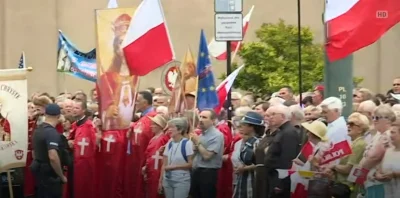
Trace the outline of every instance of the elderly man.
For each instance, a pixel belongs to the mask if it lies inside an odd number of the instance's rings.
[[[291,113],[290,109],[283,105],[271,106],[269,110],[268,108],[269,119],[268,119],[271,126],[275,126],[279,128],[270,135],[273,140],[266,149],[266,153],[264,163],[266,170],[267,184],[266,188],[270,198],[290,198],[290,188],[291,184],[290,177],[287,177],[283,179],[278,179],[278,173],[275,169],[290,169],[292,165],[292,160],[296,158],[300,150],[300,139],[297,131],[295,127],[290,123]]]
[[[366,100],[368,101],[361,102],[357,110],[357,112],[358,112],[366,116],[369,120],[370,125],[370,130],[368,131],[364,134],[364,138],[367,144],[371,142],[373,137],[376,133],[376,131],[373,126],[373,124],[372,115],[376,108],[377,107],[375,103],[371,100]]]
[[[298,134],[300,138],[300,144],[303,145],[306,141],[307,143],[307,136],[306,132],[301,125],[304,122],[305,116],[303,111],[299,105],[291,105],[289,108],[291,112],[291,123],[297,130]]]

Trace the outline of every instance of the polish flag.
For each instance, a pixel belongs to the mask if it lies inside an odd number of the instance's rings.
[[[364,185],[365,180],[366,181],[369,171],[368,169],[362,168],[355,166],[354,165],[347,179],[347,181],[361,185]]]
[[[118,8],[118,5],[117,0],[109,0],[107,8],[111,9],[114,8]]]
[[[127,64],[132,75],[144,76],[155,69],[164,65],[174,59],[174,53],[163,11],[161,4],[159,0],[143,0],[136,10],[126,34],[126,36],[122,44],[125,57]]]
[[[323,165],[328,163],[339,159],[352,153],[352,150],[349,141],[344,137],[338,133],[334,133],[331,137],[327,138],[330,140],[330,148],[325,151],[321,160],[320,165]]]
[[[400,0],[326,0],[325,17],[325,21],[327,25],[327,35],[326,52],[330,61],[335,61],[344,58],[352,53],[377,41],[383,34],[400,21]]]
[[[240,71],[244,66],[245,65],[242,65],[233,72],[223,81],[218,85],[217,89],[216,89],[219,101],[219,105],[213,109],[217,112],[215,113],[219,113],[223,106],[229,92],[236,78]]]
[[[210,55],[214,57],[218,60],[225,60],[227,59],[227,55],[226,51],[227,47],[226,42],[221,42],[215,41],[215,38],[213,38],[211,42],[210,42],[208,46]],[[249,12],[243,19],[243,37],[244,37],[248,28],[249,23],[254,7],[253,5]],[[231,51],[233,52],[238,50],[236,49],[239,49],[241,42],[239,41],[234,41],[236,42],[231,42]]]

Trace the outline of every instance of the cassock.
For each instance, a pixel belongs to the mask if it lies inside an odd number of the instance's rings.
[[[96,198],[124,198],[129,196],[124,196],[123,191],[124,185],[124,176],[129,177],[125,173],[125,167],[126,165],[125,160],[127,149],[127,137],[126,139],[127,130],[109,130],[107,131],[103,131],[102,136],[98,150],[96,158],[96,181],[94,182],[96,185]]]
[[[145,163],[146,159],[144,154],[148,145],[150,141],[154,135],[150,127],[152,122],[149,117],[153,117],[158,114],[150,108],[142,113],[142,117],[136,122],[131,126],[132,133],[131,137],[128,142],[130,145],[126,154],[125,174],[124,191],[124,197],[130,197],[134,198],[145,197],[144,188],[144,179],[141,171]]]
[[[36,119],[29,119],[28,122],[28,143],[27,154],[26,165],[24,169],[24,196],[26,197],[33,196],[35,192],[35,186],[34,179],[32,173],[30,169],[30,166],[33,160],[32,153],[32,141],[33,133],[36,127]]]
[[[223,161],[222,167],[219,170],[218,174],[217,193],[217,197],[220,198],[231,198],[233,194],[232,184],[233,168],[231,161],[232,160],[230,160]],[[217,129],[224,135],[224,155],[228,155],[230,152],[231,145],[233,137],[232,138],[231,128],[230,130],[228,123],[225,121],[223,121],[217,125]]]
[[[0,121],[0,128],[2,128],[7,135],[8,137],[8,141],[12,140],[11,139],[11,130],[9,121],[5,118],[1,118]],[[6,141],[6,137],[4,136],[0,136],[0,141]]]
[[[146,198],[161,198],[164,196],[159,195],[158,192],[158,187],[160,176],[163,159],[163,155],[160,151],[160,148],[166,144],[170,138],[170,136],[166,134],[161,134],[161,135],[153,137],[150,141],[145,152],[145,159],[146,173],[147,179],[145,182],[145,186]]]
[[[95,131],[92,121],[86,117],[81,120],[77,121],[73,129],[75,136],[73,147],[74,158],[73,165],[73,186],[74,184],[73,192],[74,190],[73,197],[76,198],[96,198],[95,192],[96,188],[95,183],[96,179],[95,176],[96,172],[95,159],[95,155],[97,151]]]
[[[108,71],[100,76],[99,81],[98,91],[100,98],[100,111],[102,115],[102,121],[104,130],[112,130],[128,128],[132,119],[134,108],[134,103],[136,83],[136,77],[132,76],[122,76],[118,73]],[[107,111],[111,105],[115,105],[118,109],[119,113],[119,118],[109,118],[105,115]]]

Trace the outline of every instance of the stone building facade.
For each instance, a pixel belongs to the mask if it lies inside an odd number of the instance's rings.
[[[74,91],[81,89],[87,91],[94,87],[93,83],[56,73],[57,40],[58,29],[62,30],[82,51],[89,51],[95,47],[95,21],[94,10],[105,8],[108,0],[70,0],[66,1],[56,0],[0,0],[0,69],[13,68],[17,67],[21,51],[26,51],[27,65],[35,68],[29,75],[29,92],[39,91],[46,91],[53,94],[64,91]],[[213,37],[214,29],[214,0],[162,0],[176,55],[178,60],[182,58],[189,44],[195,54],[197,52],[200,30],[204,29],[209,40]],[[377,92],[386,92],[391,85],[392,78],[400,76],[400,25],[397,25],[376,43],[355,53],[354,64],[354,75],[366,78],[363,85]],[[244,5],[244,15],[250,10],[251,5],[256,5],[245,42],[255,40],[255,31],[263,22],[277,22],[280,17],[289,23],[297,24],[297,5],[295,1],[287,0],[245,0]],[[323,42],[323,28],[321,18],[324,1],[319,0],[302,1],[302,25],[310,26],[315,33],[316,42]],[[140,87],[144,88],[151,86],[160,87],[162,68],[141,79]],[[119,7],[135,7],[139,4],[140,0],[118,0]],[[213,61],[213,69],[217,74],[225,71],[225,63]]]

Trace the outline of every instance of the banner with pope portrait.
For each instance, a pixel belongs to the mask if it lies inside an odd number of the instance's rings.
[[[129,128],[133,115],[138,84],[138,77],[131,74],[125,60],[124,54],[121,45],[124,39],[130,23],[131,17],[135,10],[134,8],[119,8],[115,9],[96,10],[97,56],[97,73],[98,77],[97,83],[99,94],[100,111],[103,130],[117,130]]]
[[[27,91],[27,69],[6,69],[4,70],[0,70],[0,141],[0,172],[4,172],[10,169],[25,166],[26,162],[28,138],[28,124]]]

